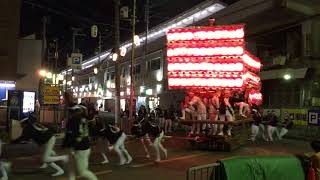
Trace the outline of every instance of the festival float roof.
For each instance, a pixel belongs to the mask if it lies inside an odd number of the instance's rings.
[[[257,74],[260,70],[261,66],[261,62],[258,58],[246,51],[245,46],[245,36],[244,25],[238,25],[206,26],[179,28],[170,29],[167,33],[168,84],[170,89],[207,89],[211,90],[218,89],[243,89],[260,86],[260,79]]]

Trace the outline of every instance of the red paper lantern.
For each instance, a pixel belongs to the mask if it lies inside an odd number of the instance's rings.
[[[168,80],[169,88],[185,88],[192,89],[203,88],[214,89],[218,88],[237,89],[242,89],[248,86],[260,86],[260,79],[254,72],[260,71],[261,65],[260,60],[245,50],[244,37],[244,25],[225,25],[223,26],[193,27],[170,29],[167,33],[167,40]]]
[[[248,97],[250,102],[253,104],[260,105],[262,104],[263,98],[261,93],[256,91],[252,91],[249,93],[249,97]]]

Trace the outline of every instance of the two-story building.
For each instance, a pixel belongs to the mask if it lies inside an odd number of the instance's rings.
[[[183,98],[183,91],[171,90],[167,88],[166,65],[166,44],[165,31],[169,28],[184,26],[207,25],[209,18],[215,18],[217,24],[236,24],[241,23],[246,24],[246,41],[247,49],[262,60],[264,66],[260,76],[262,80],[265,107],[298,107],[319,106],[319,96],[320,42],[320,20],[319,11],[320,3],[315,0],[241,0],[227,7],[218,1],[207,1],[150,30],[148,38],[147,48],[144,48],[145,36],[140,35],[142,43],[136,50],[135,96],[140,103],[145,103],[151,108],[159,104],[167,107],[171,104],[178,106],[178,102]],[[80,98],[88,96],[94,96],[100,99],[112,99],[114,92],[114,81],[115,77],[114,64],[110,58],[111,50],[91,58],[83,64],[83,70],[78,72],[77,87],[74,91],[76,96]],[[125,108],[125,99],[129,97],[130,73],[130,41],[121,44],[129,49],[128,53],[121,61],[121,107]],[[94,68],[98,68],[98,73],[94,75]]]

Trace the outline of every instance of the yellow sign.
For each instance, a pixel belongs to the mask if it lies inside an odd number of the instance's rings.
[[[43,100],[44,104],[59,104],[60,102],[60,100],[59,87],[55,86],[46,85],[44,86],[43,87]]]
[[[281,109],[281,119],[283,119],[285,115],[285,113],[288,113],[289,116],[292,121],[293,121],[294,125],[301,125],[305,126],[308,125],[307,116],[308,118],[308,110],[306,109]]]

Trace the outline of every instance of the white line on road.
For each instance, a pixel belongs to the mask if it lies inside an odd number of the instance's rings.
[[[156,163],[154,162],[147,162],[149,163],[145,163],[133,165],[129,166],[135,168],[148,166],[150,165],[154,165]]]
[[[204,155],[209,154],[207,153],[197,153],[199,154],[194,154],[192,155],[179,157],[170,159],[168,159],[160,161],[160,163],[164,163],[169,162],[180,160],[188,159]]]
[[[200,153],[196,154],[185,156],[175,158],[163,160],[159,162],[156,163],[165,163],[181,160],[188,159],[204,155],[209,154],[207,153]],[[146,162],[148,163],[139,164],[131,165],[131,167],[135,168],[148,166],[156,164],[155,162]]]
[[[94,172],[97,176],[107,174],[112,173],[112,170],[106,170],[104,171]]]
[[[102,171],[94,172],[94,174],[98,176],[107,174],[112,173],[112,170],[106,170]],[[68,180],[68,177],[60,177],[62,178],[58,178],[58,180]],[[78,176],[77,175],[76,179],[80,179],[82,177]]]

